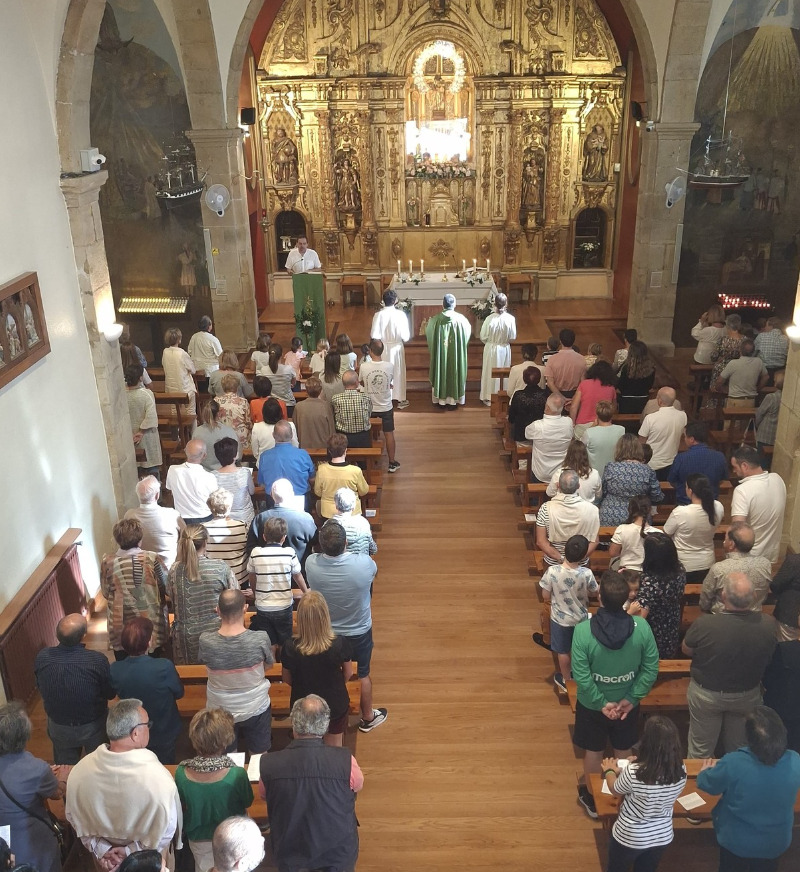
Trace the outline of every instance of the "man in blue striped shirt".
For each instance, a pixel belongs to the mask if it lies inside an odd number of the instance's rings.
[[[70,614],[61,619],[56,628],[57,645],[40,650],[35,661],[36,680],[48,719],[48,734],[53,744],[54,762],[59,765],[75,765],[80,759],[82,750],[89,754],[107,739],[105,729],[109,701],[117,695],[111,684],[109,661],[102,652],[87,650],[82,641],[87,631],[87,622],[81,614]]]
[[[706,475],[711,483],[715,499],[718,499],[720,483],[728,479],[728,465],[723,453],[708,447],[707,442],[709,432],[707,424],[702,421],[693,421],[685,426],[685,442],[688,447],[686,451],[679,452],[674,459],[667,479],[675,488],[676,504],[685,505],[690,502],[685,489],[686,480],[689,475],[699,473]]]

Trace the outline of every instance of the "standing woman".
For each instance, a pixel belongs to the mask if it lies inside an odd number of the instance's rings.
[[[597,360],[589,368],[584,379],[579,384],[571,403],[570,410],[570,416],[575,424],[574,435],[575,439],[581,439],[584,433],[594,423],[597,403],[604,401],[614,404],[616,400],[616,377],[610,363],[604,360]]]
[[[235,377],[237,381],[236,393],[239,397],[252,398],[254,393],[253,388],[244,375],[239,370],[239,362],[237,353],[230,349],[225,349],[219,357],[219,369],[212,373],[209,379],[209,394],[213,398],[223,393],[222,380],[227,374]]]
[[[210,494],[207,503],[212,515],[211,519],[203,524],[208,533],[205,551],[206,558],[223,560],[231,569],[240,587],[248,580],[246,550],[248,535],[248,525],[232,516],[231,509],[233,502],[233,496],[230,491],[224,488],[220,488]]]
[[[221,380],[222,394],[216,397],[216,401],[219,407],[219,412],[217,418],[220,424],[230,426],[236,433],[240,445],[243,450],[249,448],[250,444],[252,427],[249,404],[247,400],[236,394],[239,383],[235,375],[231,373],[226,373]]]
[[[480,338],[484,343],[480,398],[484,405],[491,406],[491,395],[500,391],[500,380],[492,377],[491,370],[496,367],[509,367],[511,362],[511,349],[510,344],[516,337],[516,320],[507,310],[507,296],[502,293],[497,293],[494,300],[495,311],[486,318],[481,328]]]
[[[339,334],[336,338],[336,350],[340,357],[340,376],[349,369],[355,371],[357,370],[356,362],[357,356],[354,351],[351,339],[347,334]]]
[[[192,376],[196,371],[196,367],[189,355],[180,346],[182,335],[181,331],[176,328],[171,328],[165,332],[165,348],[162,355],[162,365],[165,377],[165,393],[188,393],[188,402],[182,411],[188,415],[196,415],[196,386]]]
[[[215,444],[225,438],[235,439],[239,445],[239,437],[235,430],[227,424],[219,421],[220,407],[218,401],[213,399],[203,405],[200,413],[199,420],[193,431],[192,438],[202,441],[206,447],[206,455],[202,461],[203,468],[210,472],[219,468],[220,464],[215,453]],[[241,445],[238,446],[238,457],[241,458]]]
[[[730,314],[725,320],[725,333],[717,342],[715,349],[710,355],[711,362],[714,364],[709,383],[713,387],[723,371],[729,362],[740,357],[740,346],[744,336],[740,333],[741,317],[735,314]],[[703,403],[703,408],[716,408],[718,403],[725,404],[725,397],[710,397]]]
[[[29,865],[39,872],[61,872],[60,846],[52,829],[44,822],[48,815],[45,799],[61,799],[57,776],[48,764],[26,751],[25,747],[31,736],[32,724],[21,702],[12,702],[0,707],[0,781],[10,796],[31,812],[20,808],[0,789],[0,820],[10,828],[10,844],[13,848],[16,863]]]
[[[708,570],[715,562],[714,534],[724,515],[724,509],[721,503],[715,500],[710,481],[704,474],[692,473],[686,479],[686,492],[691,504],[678,506],[672,511],[663,528],[664,533],[672,537],[676,548],[678,557],[686,571],[686,582],[692,584],[701,584],[705,578]]]
[[[170,570],[167,582],[167,590],[173,605],[175,617],[172,630],[173,660],[179,664],[196,664],[198,660],[198,648],[200,633],[219,628],[220,620],[216,610],[220,593],[227,589],[239,589],[238,584],[231,569],[224,560],[206,558],[208,532],[203,525],[190,525],[181,532],[176,561]]]
[[[615,758],[604,759],[602,763],[603,777],[612,794],[622,798],[618,817],[613,826],[610,839],[607,872],[627,872],[632,865],[635,872],[655,872],[666,848],[673,840],[673,805],[684,789],[687,778],[683,760],[679,733],[674,723],[664,716],[654,715],[646,721],[636,760],[621,768]]]
[[[697,778],[698,789],[721,797],[712,812],[715,835],[720,849],[719,872],[777,872],[781,855],[791,846],[795,804],[800,784],[800,754],[787,749],[787,732],[777,713],[765,706],[756,706],[747,717],[745,725],[746,746],[726,754],[720,760],[705,760]]]
[[[338,351],[331,351],[325,356],[323,376],[321,380],[322,384],[322,393],[326,400],[330,403],[333,396],[343,392],[344,388],[342,380],[342,375],[340,371],[341,363],[341,357]]]
[[[636,435],[627,433],[620,437],[615,449],[614,460],[606,465],[602,479],[603,496],[600,505],[600,526],[616,526],[626,522],[631,498],[644,495],[649,497],[651,504],[662,503],[664,496],[654,470],[644,463],[643,447]]]
[[[618,410],[620,414],[641,414],[649,398],[649,392],[655,382],[655,367],[645,343],[638,340],[630,344],[627,357],[620,370],[617,383],[618,403]]]
[[[546,492],[548,496],[553,497],[558,493],[558,486],[561,473],[568,469],[577,472],[580,480],[578,493],[581,498],[594,504],[599,501],[602,495],[602,482],[599,473],[591,467],[586,446],[583,442],[573,438],[569,444],[563,464],[553,475]]]
[[[346,683],[352,675],[352,650],[347,637],[335,635],[332,628],[329,611],[325,598],[317,591],[309,590],[300,601],[297,610],[297,629],[292,638],[285,642],[282,652],[282,680],[292,686],[291,705],[309,694],[316,694],[327,702],[331,711],[329,731],[324,737],[325,745],[342,746],[349,713],[349,698]]]
[[[243,522],[249,527],[254,517],[254,509],[252,499],[254,491],[254,484],[252,470],[248,467],[236,466],[236,459],[238,445],[234,439],[222,439],[213,446],[221,467],[213,471],[219,486],[231,494],[231,504],[228,508],[230,516]]]
[[[686,576],[677,554],[674,542],[662,532],[646,535],[644,543],[644,557],[638,597],[630,606],[628,612],[631,616],[638,614],[647,619],[656,641],[660,659],[675,658],[679,643],[681,608],[686,581]]]
[[[286,404],[288,414],[291,419],[296,401],[292,388],[296,380],[293,368],[280,362],[283,355],[282,347],[274,342],[269,349],[268,366],[263,374],[268,376],[272,383],[272,396],[281,400]]]

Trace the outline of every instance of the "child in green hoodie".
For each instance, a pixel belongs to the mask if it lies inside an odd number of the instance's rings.
[[[577,684],[576,714],[573,743],[584,751],[584,771],[586,783],[579,787],[579,801],[591,817],[597,817],[594,800],[588,788],[589,774],[600,772],[603,754],[610,740],[616,757],[627,757],[636,740],[640,700],[649,693],[658,675],[659,655],[654,637],[645,619],[628,615],[623,607],[628,598],[628,585],[619,573],[609,570],[604,573],[600,582],[601,607],[593,618],[580,624],[575,628],[572,645],[572,672]]]

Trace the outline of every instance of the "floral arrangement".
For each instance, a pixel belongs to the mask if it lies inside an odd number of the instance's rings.
[[[477,301],[470,306],[470,310],[479,320],[485,320],[493,311],[493,304],[491,300],[487,298],[486,300],[481,301]]]
[[[320,317],[318,312],[309,296],[300,312],[295,314],[295,320],[298,331],[303,334],[306,341],[306,348],[311,346],[311,338],[315,336],[317,328],[320,326]]]
[[[404,299],[398,299],[394,305],[397,310],[402,311],[406,313],[410,312],[413,304],[413,302],[409,297]],[[385,304],[381,301],[378,307],[380,309],[385,308]],[[402,276],[401,278],[401,284],[402,282]]]
[[[476,284],[482,285],[486,282],[491,280],[491,278],[488,274],[476,270],[472,272],[468,270],[464,275],[464,281],[472,287]]]
[[[399,278],[400,284],[404,284],[408,282],[413,282],[417,287],[424,277],[419,273],[412,273],[410,274],[401,274]],[[403,308],[398,300],[397,308]],[[412,301],[408,300],[403,300],[410,305]]]
[[[589,254],[595,251],[600,248],[600,242],[584,242],[579,245],[580,250],[587,254]]]
[[[449,161],[435,161],[428,156],[419,154],[414,156],[414,165],[410,175],[417,178],[443,179],[464,178],[469,178],[473,176],[475,171],[464,161],[453,162]]]

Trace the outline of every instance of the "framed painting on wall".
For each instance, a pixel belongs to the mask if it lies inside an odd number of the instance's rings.
[[[50,352],[50,345],[43,310],[37,273],[28,273],[0,286],[0,388],[2,388]]]

